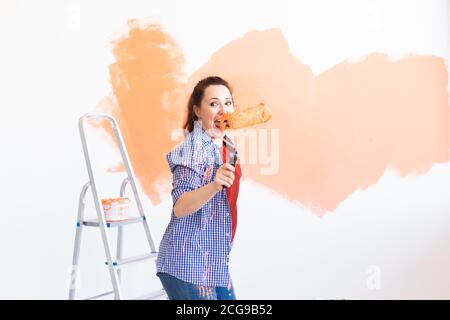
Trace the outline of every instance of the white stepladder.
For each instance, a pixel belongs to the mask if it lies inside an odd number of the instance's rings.
[[[156,262],[157,253],[145,213],[139,196],[135,177],[119,127],[115,119],[111,115],[100,113],[88,113],[79,118],[79,128],[89,179],[89,180],[82,188],[79,200],[75,239],[71,273],[70,277],[69,300],[75,299],[76,289],[76,282],[78,273],[79,257],[82,232],[83,226],[96,227],[100,229],[106,256],[108,268],[112,282],[113,290],[88,298],[89,299],[95,299],[114,294],[115,299],[119,300],[124,299],[121,287],[121,267],[148,259],[154,259]],[[121,184],[120,193],[120,197],[124,196],[127,184],[130,183],[139,213],[138,217],[116,222],[107,222],[104,215],[102,204],[97,191],[87,145],[86,137],[84,127],[84,122],[88,119],[105,119],[109,121],[112,127],[120,152],[127,175]],[[133,224],[135,223],[142,223],[150,249],[149,253],[127,258],[122,258],[123,238],[123,227],[128,224]],[[91,188],[96,211],[97,213],[97,219],[91,220],[84,220],[84,213],[87,188]],[[107,228],[118,227],[116,260],[114,260],[111,243]],[[165,296],[165,291],[162,289],[133,299],[157,299]]]

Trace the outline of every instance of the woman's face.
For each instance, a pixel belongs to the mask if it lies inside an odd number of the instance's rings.
[[[218,120],[222,115],[224,113],[230,113],[234,111],[234,108],[231,94],[227,87],[222,85],[210,85],[205,90],[203,98],[200,107],[195,106],[194,110],[198,118],[202,120],[202,126],[210,137],[214,139],[217,138],[223,138],[225,132],[220,128]]]

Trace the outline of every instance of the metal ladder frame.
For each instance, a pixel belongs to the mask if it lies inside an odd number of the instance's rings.
[[[153,239],[143,208],[138,192],[135,176],[117,121],[110,115],[102,113],[88,113],[79,118],[79,130],[87,169],[89,177],[89,181],[82,187],[79,200],[75,239],[70,279],[69,300],[75,299],[76,289],[76,281],[78,274],[79,257],[82,232],[83,226],[99,227],[101,232],[102,240],[104,246],[108,268],[113,286],[113,290],[88,298],[89,299],[95,299],[112,294],[114,294],[116,300],[120,300],[124,298],[121,286],[121,268],[125,265],[140,261],[147,259],[155,259],[156,262],[157,253]],[[120,190],[120,197],[124,197],[126,187],[128,183],[131,185],[132,190],[140,216],[122,221],[112,222],[107,222],[105,218],[102,205],[97,190],[90,159],[84,127],[85,120],[94,118],[97,119],[105,119],[109,121],[112,127],[126,171],[127,176],[122,182]],[[139,222],[143,225],[150,248],[150,253],[140,255],[133,257],[122,259],[123,239],[123,226],[130,224]],[[91,188],[97,214],[97,220],[84,220],[84,212],[86,200],[86,193],[89,188]],[[109,235],[106,228],[118,227],[116,260],[114,259]],[[159,290],[133,299],[151,299],[161,297],[165,295],[164,289]]]

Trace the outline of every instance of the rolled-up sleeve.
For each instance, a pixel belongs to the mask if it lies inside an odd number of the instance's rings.
[[[172,197],[174,206],[181,195],[185,193],[196,189],[201,187],[202,183],[201,174],[196,170],[187,166],[181,165],[176,165],[173,170],[173,182]]]
[[[170,152],[167,156],[167,160],[171,171],[173,175],[172,191],[173,205],[174,205],[181,195],[185,193],[196,189],[202,186],[202,180],[204,164],[201,157],[199,158],[195,151],[194,145],[188,141]]]

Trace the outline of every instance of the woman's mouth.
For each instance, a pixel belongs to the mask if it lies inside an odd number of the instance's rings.
[[[219,119],[218,119],[214,121],[214,127],[219,130],[221,130],[221,123]]]

